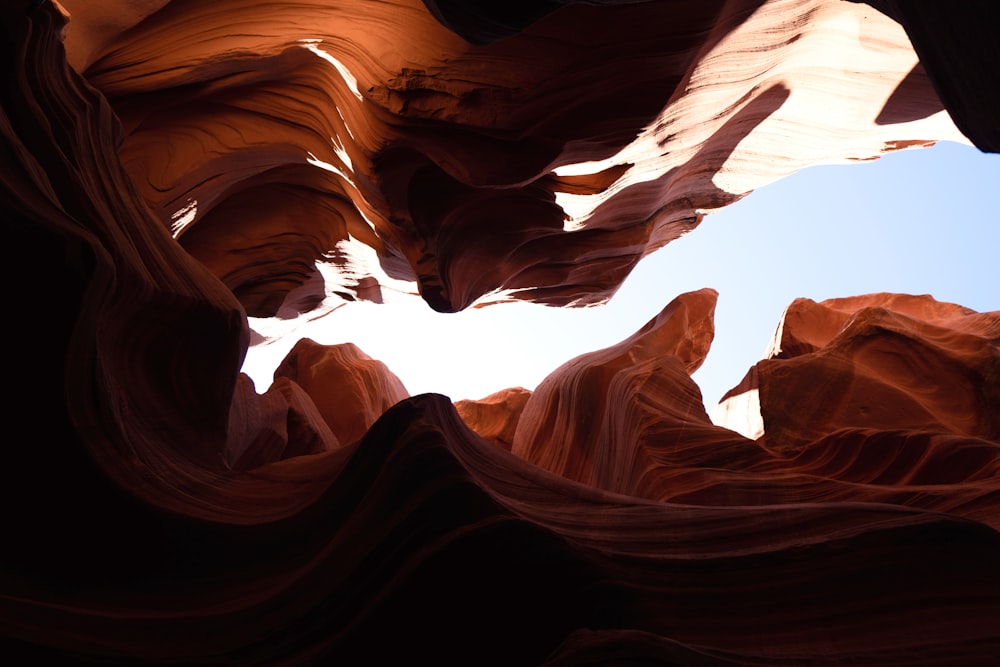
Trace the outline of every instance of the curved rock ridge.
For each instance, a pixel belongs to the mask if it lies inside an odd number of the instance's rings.
[[[1000,650],[1000,546],[995,425],[997,313],[978,314],[924,298],[875,295],[802,310],[803,320],[783,326],[783,353],[757,367],[766,435],[757,442],[710,424],[689,376],[709,350],[715,294],[710,289],[680,296],[644,329],[619,345],[567,363],[530,396],[511,445],[551,471],[503,449],[509,425],[490,412],[479,428],[503,423],[493,443],[475,434],[444,395],[406,397],[401,382],[354,347],[301,343],[263,396],[238,372],[250,338],[244,307],[222,281],[182,247],[147,203],[151,189],[122,165],[151,92],[115,93],[124,128],[105,95],[70,67],[62,40],[66,18],[52,2],[0,4],[0,63],[13,75],[0,80],[0,224],[5,240],[0,272],[13,325],[6,327],[8,385],[2,409],[8,431],[0,474],[4,535],[0,558],[0,654],[9,664],[391,664],[420,661],[444,665],[993,665]],[[307,1],[292,8],[249,3],[246,16],[234,5],[140,3],[119,17],[104,3],[75,58],[96,57],[92,78],[160,87],[181,72],[159,68],[207,31],[234,50],[226,57],[208,47],[201,67],[220,62],[220,76],[173,89],[179,99],[257,77],[256,58],[237,44],[270,21],[276,34],[320,6]],[[773,382],[785,364],[821,381],[833,359],[864,380],[823,419],[801,426],[801,408]],[[513,18],[514,34],[481,49],[544,54],[545,38],[609,15],[594,7],[555,11],[536,23]],[[420,5],[376,5],[369,16],[412,29],[427,19]],[[594,247],[564,269],[599,295]],[[603,153],[615,142],[585,115],[565,131],[587,134]],[[883,423],[851,421],[866,394],[887,406]],[[155,30],[191,18],[191,32],[174,32],[177,54],[167,54]],[[443,34],[443,53],[457,36],[413,29],[383,51]],[[422,89],[401,84],[415,112],[437,103]],[[403,244],[386,234],[387,265],[405,256]],[[568,115],[626,89],[597,91]],[[578,434],[571,443],[544,424],[557,421]],[[624,15],[665,10],[651,5],[613,8]],[[919,392],[912,378],[934,378],[933,391]],[[432,202],[433,177],[414,190]],[[223,168],[233,192],[250,187]],[[604,450],[576,421],[592,423]],[[733,35],[744,16],[726,14]],[[241,206],[238,196],[212,209]],[[396,168],[383,153],[382,174]],[[243,53],[246,69],[230,69]]]
[[[299,340],[274,372],[274,382],[263,395],[257,395],[253,381],[242,372],[238,379],[229,417],[226,454],[227,463],[234,469],[245,470],[290,457],[324,452],[357,441],[388,408],[410,396],[401,381],[382,362],[372,359],[353,344],[321,345],[307,338]]]
[[[520,416],[533,392],[520,387],[501,390],[479,400],[462,400],[455,402],[455,408],[466,425],[481,437],[509,451],[512,447],[515,433]]]
[[[817,303],[799,299],[787,309],[772,346],[774,360],[812,354],[810,365],[798,375],[808,388],[755,366],[747,378],[766,378],[775,388],[765,395],[767,435],[756,440],[712,423],[704,409],[700,392],[689,375],[703,360],[711,340],[714,290],[682,294],[639,332],[615,346],[575,358],[553,371],[522,406],[503,412],[500,402],[492,400],[489,424],[516,424],[511,452],[532,463],[569,479],[618,493],[661,501],[730,506],[783,505],[840,501],[879,502],[953,513],[999,527],[1000,439],[990,432],[967,433],[959,427],[959,417],[970,423],[992,420],[999,376],[996,372],[998,314],[976,312],[924,296],[876,294]],[[911,346],[899,345],[893,330],[866,334],[865,349],[880,349],[874,338],[886,335],[881,353],[891,356],[892,367],[871,363],[870,354],[843,357],[834,368],[865,378],[847,389],[831,380],[830,361],[842,332],[867,318],[871,308],[891,309],[898,317],[907,314]],[[836,398],[878,406],[882,414],[866,414],[864,422],[822,420]],[[946,422],[912,421],[912,403],[949,395],[953,418]],[[951,365],[940,371],[925,368],[932,358],[925,349],[944,340],[953,347]],[[747,379],[720,405],[722,417],[746,419],[733,405],[746,406]],[[906,384],[890,368],[924,368],[924,375]],[[471,427],[488,438],[481,416],[459,411]],[[972,389],[979,397],[961,402]]]
[[[518,420],[511,451],[527,461],[578,482],[624,494],[651,497],[658,495],[650,490],[659,455],[702,439],[694,432],[703,426],[703,437],[735,442],[742,440],[736,434],[712,425],[703,407],[700,391],[688,375],[702,365],[714,335],[713,316],[718,293],[706,289],[678,296],[639,331],[617,345],[572,359],[551,373],[533,392]],[[651,427],[657,434],[642,432]]]
[[[320,465],[328,475],[328,488],[297,517],[237,528],[119,505],[104,521],[139,520],[140,526],[103,545],[123,548],[144,567],[125,567],[119,552],[83,571],[102,584],[85,595],[61,593],[43,603],[23,594],[7,600],[5,653],[38,660],[100,656],[109,663],[232,661],[280,663],[382,661],[433,654],[444,664],[591,664],[594,657],[646,659],[668,656],[682,664],[705,664],[702,655],[737,664],[895,664],[923,656],[923,664],[942,664],[938,658],[977,657],[995,648],[999,588],[993,566],[1000,553],[998,534],[977,524],[942,515],[864,504],[718,509],[646,503],[600,492],[542,472],[468,432],[445,397],[428,395],[402,401],[383,416],[360,442],[345,451],[348,460],[332,471],[327,461],[303,456],[249,477],[253,490],[264,494],[275,478],[294,478]],[[884,607],[908,600],[887,624]],[[877,576],[871,561],[884,562],[886,576]],[[168,545],[156,541],[161,533],[175,536]],[[59,578],[81,575],[75,568]],[[834,645],[830,633],[845,637]]]
[[[1000,51],[990,30],[981,20],[993,7],[985,0],[978,0],[947,8],[934,3],[914,3],[896,0],[863,0],[868,4],[900,23],[905,30],[921,60],[934,87],[958,127],[981,151],[1000,152],[1000,128],[995,121],[995,111],[1000,105],[1000,70],[996,66]],[[961,39],[943,39],[942,35],[952,35]]]
[[[791,451],[840,428],[898,429],[945,433],[996,441],[1000,440],[1000,395],[997,384],[1000,373],[1000,314],[979,313],[957,305],[937,302],[929,296],[874,294],[815,303],[807,299],[796,300],[785,312],[765,359],[752,369],[742,383],[723,398],[721,412],[732,411],[734,423],[742,420],[741,409],[760,411],[745,418],[776,450]]]
[[[224,457],[227,465],[234,470],[248,470],[286,458],[323,452],[339,447],[340,441],[331,429],[330,424],[319,411],[309,395],[297,383],[279,377],[263,395],[257,395],[252,379],[242,373],[237,382],[228,422],[227,441]]]
[[[419,292],[435,310],[452,311],[477,303],[516,298],[558,305],[594,304],[608,299],[640,258],[696,226],[703,215],[806,165],[876,157],[886,150],[958,138],[899,24],[866,6],[830,0],[722,0],[538,7],[524,15],[507,8],[499,18],[475,4],[432,3],[433,13],[416,0],[376,4],[307,0],[288,7],[256,1],[233,4],[158,0],[109,19],[118,3],[69,3],[81,19],[70,23],[67,39],[71,61],[110,100],[125,129],[121,159],[144,199],[185,248],[224,281],[252,316],[292,315],[355,298],[381,300],[385,287]],[[477,43],[471,44],[437,22],[436,16]]]
[[[332,345],[321,345],[309,339],[300,339],[274,372],[275,382],[285,379],[301,387],[309,396],[339,442],[350,443],[359,439],[387,408],[410,396],[401,381],[381,362],[373,359],[352,344]]]

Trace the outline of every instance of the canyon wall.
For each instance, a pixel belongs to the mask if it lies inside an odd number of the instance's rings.
[[[996,77],[984,28],[959,10],[942,24],[968,26],[967,40],[937,40],[927,26],[939,10],[821,0],[542,3],[491,10],[467,2],[66,2],[5,4],[0,131],[8,360],[2,495],[5,528],[0,563],[0,654],[13,664],[383,664],[419,658],[442,664],[550,665],[991,665],[1000,651],[1000,424],[1000,315],[901,294],[791,303],[769,351],[709,418],[691,376],[712,344],[715,292],[681,294],[633,337],[565,363],[532,392],[515,387],[479,402],[409,394],[393,372],[355,347],[299,341],[262,395],[239,370],[254,333],[246,316],[302,322],[356,298],[378,303],[411,291],[442,312],[513,299],[576,307],[606,301],[640,258],[699,225],[704,215],[806,165],[864,159],[962,134],[988,150],[997,125],[988,112],[997,89],[948,91],[952,55],[975,70],[971,87]]]

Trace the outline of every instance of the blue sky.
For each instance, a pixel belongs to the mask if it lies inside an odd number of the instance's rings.
[[[988,155],[961,144],[943,142],[931,148],[900,151],[871,162],[809,168],[756,191],[735,204],[705,218],[700,227],[643,260],[610,303],[602,307],[572,310],[525,304],[503,304],[456,314],[439,314],[417,301],[379,306],[357,303],[329,315],[325,329],[306,332],[320,343],[354,342],[371,356],[387,363],[412,393],[439,392],[456,399],[480,397],[509,386],[535,387],[549,372],[576,355],[611,345],[632,334],[679,293],[711,286],[719,291],[715,341],[704,366],[695,374],[709,410],[763,354],[783,310],[797,296],[817,300],[882,291],[928,294],[982,311],[1000,309],[1000,155]],[[261,391],[267,387],[271,371],[247,369]],[[282,355],[293,340],[272,350]]]

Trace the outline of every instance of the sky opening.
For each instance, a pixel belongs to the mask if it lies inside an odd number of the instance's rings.
[[[323,344],[352,342],[395,372],[412,395],[434,391],[456,399],[477,399],[513,385],[532,389],[555,368],[577,355],[609,346],[631,335],[680,293],[711,286],[719,292],[715,341],[704,365],[694,375],[709,411],[764,353],[784,308],[797,296],[820,300],[882,291],[929,295],[981,311],[1000,310],[1000,264],[995,257],[1000,242],[1000,158],[961,144],[942,142],[932,148],[898,151],[875,161],[808,168],[754,192],[742,200],[705,218],[699,228],[643,260],[608,305],[582,309],[560,309],[525,303],[507,303],[450,314],[437,313],[417,299],[402,299],[381,305],[351,302],[280,341],[251,349],[244,368],[261,392],[269,386],[273,370],[298,338],[307,336]]]

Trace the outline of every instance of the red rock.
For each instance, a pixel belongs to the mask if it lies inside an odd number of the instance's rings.
[[[409,396],[401,381],[382,362],[372,359],[353,344],[325,346],[308,339],[300,339],[275,371],[275,382],[284,379],[292,381],[308,395],[338,441],[344,443],[350,443],[360,439],[372,424],[391,406]]]
[[[794,302],[785,313],[766,358],[756,365],[746,381],[723,398],[723,404],[745,393],[756,393],[768,447],[790,452],[841,428],[901,429],[952,434],[995,441],[1000,440],[1000,399],[994,378],[1000,377],[1000,354],[997,349],[1000,314],[980,313],[956,305],[936,302],[929,296],[877,294],[814,303],[803,298]]]
[[[598,301],[613,291],[636,258],[696,224],[702,211],[728,203],[751,187],[820,159],[875,156],[888,138],[917,143],[934,138],[911,126],[871,127],[884,93],[913,68],[900,28],[849,3],[655,3],[559,8],[495,17],[435,5],[436,15],[486,45],[476,46],[445,30],[416,2],[337,6],[309,0],[295,4],[141,3],[117,13],[118,3],[68,4],[79,15],[67,33],[60,10],[49,3],[4,3],[0,59],[8,76],[0,87],[0,160],[8,383],[0,495],[5,529],[0,557],[0,653],[10,664],[391,664],[424,660],[443,665],[743,664],[992,665],[1000,651],[996,313],[979,314],[923,298],[876,295],[791,308],[780,336],[781,352],[755,367],[765,434],[757,443],[709,423],[690,377],[711,341],[713,292],[681,296],[632,339],[566,364],[533,393],[521,415],[512,447],[541,468],[474,434],[444,396],[408,397],[389,371],[352,348],[300,344],[270,391],[259,397],[238,373],[249,339],[244,307],[269,311],[320,250],[345,271],[332,285],[351,298],[379,291],[348,259],[360,246],[375,254],[387,279],[416,276],[427,299],[440,309],[459,308],[501,287],[550,304]],[[925,115],[939,106],[919,71],[890,116]],[[562,164],[611,156],[640,133],[651,154],[626,153],[582,176],[552,171]],[[295,40],[320,36],[358,80],[358,99],[337,67]],[[597,197],[590,217],[564,218],[553,193]],[[817,104],[824,81],[845,106]]]
[[[165,226],[237,295],[251,316],[272,316],[292,290],[317,276],[317,263],[325,267],[326,294],[380,299],[378,285],[392,279],[412,280],[435,310],[453,311],[503,295],[556,305],[600,303],[610,297],[640,258],[697,226],[705,213],[735,201],[753,189],[811,164],[875,157],[888,150],[960,136],[946,119],[921,121],[943,109],[900,26],[879,12],[852,3],[743,0],[627,3],[616,6],[567,6],[545,17],[552,4],[525,13],[466,10],[461,2],[430,3],[434,13],[415,0],[379,4],[302,1],[292,9],[264,3],[169,3],[153,13],[160,0],[120,11],[114,1],[69,8],[82,16],[70,23],[67,39],[72,62],[111,102],[125,129],[120,156],[140,193]],[[350,262],[351,249],[365,246],[375,259],[363,267]],[[478,43],[473,46],[435,20],[435,16]],[[818,51],[839,54],[816,67]]]
[[[336,448],[340,443],[308,395],[299,385],[284,378],[278,378],[269,390],[263,395],[256,394],[253,382],[245,375],[240,374],[230,414],[225,455],[228,466],[238,470],[248,470],[286,458],[319,453]]]
[[[691,481],[679,482],[700,467],[745,466],[764,455],[757,445],[726,429],[713,425],[705,411],[700,391],[688,375],[701,366],[714,335],[713,317],[717,294],[707,289],[679,296],[633,336],[610,348],[576,357],[550,374],[533,393],[519,419],[511,452],[532,463],[573,480],[609,491],[660,500],[691,490]]]
[[[530,397],[532,392],[520,387],[505,389],[479,400],[462,400],[455,402],[456,410],[466,424],[481,437],[496,444],[507,451],[511,449],[517,425],[522,412]]]

